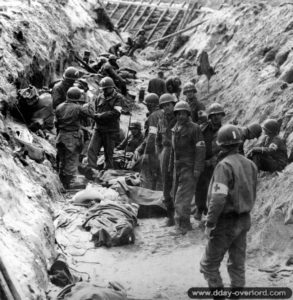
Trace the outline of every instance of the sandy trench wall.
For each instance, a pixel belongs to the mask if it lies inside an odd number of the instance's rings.
[[[97,2],[92,0],[85,1],[75,0],[64,1],[54,0],[50,1],[40,0],[22,1],[8,0],[0,4],[0,67],[1,71],[0,80],[0,97],[11,102],[15,102],[16,88],[28,87],[29,82],[39,87],[60,78],[65,67],[73,63],[70,54],[71,49],[82,55],[84,50],[90,50],[93,57],[106,50],[118,39],[116,35],[97,27],[94,19],[95,15],[93,9]],[[54,233],[52,205],[53,201],[64,201],[57,174],[47,160],[41,164],[27,158],[30,166],[24,167],[18,159],[13,158],[12,150],[7,141],[0,134],[0,255],[13,280],[18,283],[21,293],[21,299],[46,299],[46,291],[48,284],[48,277],[47,270],[50,266],[55,256],[54,244],[55,240]],[[34,135],[34,141],[46,148],[51,153],[55,153],[55,149],[46,142]],[[26,131],[25,126],[21,130]]]

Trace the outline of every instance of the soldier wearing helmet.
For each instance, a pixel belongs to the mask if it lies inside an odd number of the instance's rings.
[[[195,193],[195,189],[200,175],[204,167],[205,151],[205,145],[199,125],[190,120],[191,109],[188,103],[184,101],[178,101],[174,108],[174,112],[177,121],[172,131],[172,149],[171,162],[173,161],[175,169],[175,184],[174,188],[175,198],[175,221],[178,233],[185,234],[187,231],[192,229],[190,222],[191,204],[192,199]],[[172,165],[170,165],[170,171],[172,171]]]
[[[164,113],[159,120],[158,125],[158,130],[156,140],[156,149],[159,156],[161,172],[162,174],[163,192],[164,200],[167,210],[167,219],[166,226],[172,226],[175,224],[174,217],[174,202],[173,198],[171,194],[173,179],[173,175],[169,169],[169,164],[171,155],[172,147],[172,134],[171,129],[175,126],[176,120],[174,113],[174,107],[176,103],[176,97],[168,93],[165,93],[160,97],[159,102],[160,107]]]
[[[80,77],[80,74],[78,70],[74,67],[68,67],[65,71],[63,75],[63,79],[59,82],[55,84],[52,90],[53,106],[54,110],[60,103],[65,102],[66,98],[66,94],[69,88],[73,86],[74,82]]]
[[[97,159],[99,154],[102,147],[104,148],[105,162],[104,169],[111,169],[114,167],[113,162],[113,153],[116,141],[119,136],[120,126],[120,117],[122,109],[123,96],[116,91],[114,81],[109,77],[105,77],[101,80],[100,85],[102,92],[95,101],[94,105],[95,107],[95,127],[94,134],[92,135],[88,150],[88,167],[96,169],[97,167]]]
[[[209,186],[208,199],[208,211],[205,231],[208,241],[203,258],[200,263],[200,271],[204,276],[211,291],[215,289],[223,288],[223,284],[219,270],[221,262],[226,252],[229,254],[228,265],[228,272],[230,277],[232,289],[242,289],[245,285],[245,265],[246,243],[246,236],[251,224],[250,213],[255,202],[256,195],[257,173],[257,168],[254,163],[238,153],[238,146],[242,142],[240,132],[236,126],[228,124],[221,127],[218,133],[217,142],[221,149],[221,160],[216,166]],[[213,299],[225,299],[225,297],[218,296]]]
[[[138,34],[136,38],[134,39],[132,47],[129,49],[128,56],[132,57],[135,51],[139,49],[143,49],[145,48],[147,39],[145,35],[145,30],[142,29],[138,31]]]
[[[147,106],[149,112],[147,115],[148,117],[145,123],[145,137],[143,143],[137,148],[135,157],[141,155],[141,170],[140,174],[142,187],[154,190],[162,190],[161,174],[158,156],[156,152],[156,137],[158,129],[158,123],[163,113],[159,106],[159,99],[157,95],[153,93],[151,93],[146,96],[144,101]]]
[[[140,122],[132,122],[129,127],[130,133],[130,135],[125,138],[116,148],[118,150],[126,150],[126,152],[131,152],[133,153],[139,145],[143,142],[143,138],[141,126]]]
[[[104,64],[103,65],[100,72],[103,76],[112,78],[112,79],[117,87],[125,97],[126,93],[127,94],[126,82],[125,81],[118,73],[119,67],[117,63],[117,58],[115,55],[111,54],[108,59],[108,61]]]
[[[166,89],[166,84],[164,79],[159,76],[160,71],[158,74],[159,75],[155,78],[153,78],[149,81],[148,86],[148,90],[146,90],[150,93],[154,93],[158,95],[158,97],[159,97],[165,93],[167,92]]]
[[[205,107],[204,104],[199,101],[198,100],[196,96],[197,91],[195,85],[191,82],[187,82],[183,87],[183,93],[186,97],[186,100],[189,105],[190,105],[191,109],[191,117],[193,122],[197,123],[201,123],[203,122],[205,118],[202,121],[203,112],[205,111]]]
[[[179,77],[178,77],[171,76],[166,79],[166,85],[167,93],[173,94],[177,97],[178,101],[180,96],[181,90],[181,81]]]
[[[255,162],[259,170],[267,171],[272,172],[277,171],[281,171],[285,168],[288,163],[288,160],[286,143],[279,135],[280,126],[276,120],[272,119],[267,119],[262,126],[264,134],[260,139],[256,147],[252,148],[246,156]]]
[[[82,91],[76,87],[71,87],[67,92],[66,101],[60,104],[56,109],[56,117],[58,133],[56,142],[57,150],[57,155],[59,163],[59,176],[61,181],[65,188],[71,188],[75,176],[77,171],[79,155],[82,149],[82,142],[81,122],[84,118],[91,117],[94,115],[94,110],[92,105],[88,104],[84,104],[84,98],[82,98]]]
[[[260,124],[256,123],[253,123],[249,125],[244,127],[238,127],[239,130],[241,135],[242,141],[242,142],[239,147],[239,153],[243,154],[244,156],[244,145],[245,141],[254,139],[258,139],[261,136],[262,132],[262,128]]]
[[[109,53],[115,55],[113,56],[119,57],[121,56],[121,52],[120,47],[122,46],[121,43],[118,43],[110,47],[108,51]]]
[[[223,108],[219,103],[212,103],[208,109],[208,121],[200,125],[206,146],[206,150],[205,165],[204,169],[200,176],[196,190],[195,205],[196,203],[196,211],[194,217],[196,220],[201,221],[202,215],[207,213],[207,204],[206,206],[208,187],[218,158],[218,154],[220,150],[219,146],[216,144],[217,134],[222,125],[222,120],[225,115]]]

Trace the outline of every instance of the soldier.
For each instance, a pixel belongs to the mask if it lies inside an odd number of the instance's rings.
[[[116,141],[119,135],[120,125],[120,115],[122,110],[122,106],[123,96],[115,91],[115,85],[112,79],[108,77],[101,79],[100,86],[103,92],[101,95],[99,95],[95,102],[95,127],[94,133],[91,139],[88,150],[88,167],[97,169],[97,158],[100,152],[101,147],[105,148],[104,149],[105,161],[105,169],[113,168],[113,153]]]
[[[177,120],[176,124],[172,130],[172,161],[174,158],[175,172],[175,183],[174,187],[175,195],[175,222],[179,233],[186,234],[187,231],[192,229],[190,222],[191,204],[192,199],[195,193],[195,189],[200,175],[204,167],[205,151],[205,145],[199,125],[193,123],[190,119],[191,110],[189,105],[184,101],[179,101],[174,108],[174,112]]]
[[[140,29],[137,36],[133,42],[133,44],[128,53],[128,56],[132,57],[134,53],[137,49],[144,49],[146,45],[146,41],[147,39],[145,35],[145,31],[146,30]]]
[[[245,127],[238,127],[239,130],[241,135],[242,142],[239,146],[239,153],[244,155],[244,142],[247,140],[256,139],[254,138],[259,138],[262,132],[262,129],[260,124],[256,123],[253,123]]]
[[[66,95],[69,88],[72,87],[76,79],[78,79],[80,76],[79,72],[76,68],[72,67],[68,67],[65,71],[63,75],[63,79],[59,82],[55,84],[52,90],[53,106],[54,110],[61,103],[65,101],[66,99]]]
[[[166,86],[167,92],[171,94],[175,94],[175,95],[179,101],[179,99],[181,91],[181,81],[179,77],[175,77],[171,76],[172,77],[168,77],[166,81]]]
[[[147,120],[145,124],[145,139],[141,146],[137,150],[138,154],[143,154],[141,160],[141,170],[140,174],[142,187],[154,190],[162,190],[161,176],[160,167],[158,156],[155,149],[156,139],[158,124],[159,120],[163,114],[163,111],[159,107],[159,99],[157,95],[153,93],[146,95],[145,102],[149,111],[149,115]]]
[[[176,98],[171,94],[165,93],[160,97],[159,102],[160,107],[164,112],[163,116],[159,119],[157,136],[156,141],[157,152],[159,156],[163,187],[164,202],[166,206],[167,210],[167,219],[166,226],[171,226],[175,225],[174,216],[174,201],[171,195],[173,179],[173,174],[170,172],[169,167],[172,149],[172,132],[171,130],[174,126],[176,122],[176,119],[174,115],[174,107],[176,102]]]
[[[101,73],[103,76],[112,78],[115,84],[124,96],[127,94],[126,82],[125,81],[117,72],[119,69],[119,67],[117,63],[117,57],[114,55],[110,55],[108,60],[101,68]]]
[[[139,145],[143,142],[143,136],[141,130],[141,124],[138,122],[132,122],[129,127],[130,133],[131,131],[130,135],[123,140],[122,143],[119,144],[116,149],[119,150],[126,150],[126,152],[134,152]]]
[[[206,123],[201,125],[201,128],[206,147],[205,167],[199,178],[198,184],[196,190],[195,202],[197,209],[194,218],[199,221],[201,220],[203,214],[207,214],[207,207],[206,205],[208,188],[215,167],[217,163],[218,155],[220,148],[216,143],[217,135],[218,131],[222,125],[222,120],[225,115],[223,108],[220,104],[214,103],[210,105],[208,111],[208,115],[209,121]]]
[[[165,80],[161,78],[159,74],[161,72],[160,70],[157,77],[150,80],[148,86],[148,92],[150,93],[154,93],[158,95],[158,97],[159,97],[165,93],[166,93],[166,85]]]
[[[109,48],[108,52],[111,54],[115,55],[116,57],[120,57],[121,55],[120,47],[122,46],[121,43],[118,43],[114,45]]]
[[[228,272],[230,277],[232,289],[242,289],[245,285],[245,265],[246,243],[246,236],[251,224],[250,216],[250,212],[254,204],[256,196],[257,170],[255,164],[238,153],[238,147],[241,142],[240,132],[236,126],[230,124],[221,127],[218,133],[217,142],[222,151],[222,159],[217,165],[215,169],[210,183],[208,195],[208,210],[205,233],[208,238],[208,242],[205,251],[204,255],[200,263],[200,272],[203,273],[206,280],[211,291],[215,289],[223,288],[223,283],[219,271],[219,267],[227,250],[229,254],[228,265]],[[214,296],[214,299],[225,299],[225,297]]]
[[[67,92],[66,101],[57,106],[56,113],[56,117],[58,134],[56,142],[57,150],[57,154],[59,162],[59,176],[61,181],[65,188],[71,188],[72,183],[74,182],[74,178],[77,172],[79,155],[82,148],[82,133],[80,129],[81,124],[80,123],[81,119],[89,116],[93,116],[94,111],[92,106],[88,104],[81,105],[84,101],[81,90],[76,87],[71,87]]]
[[[190,105],[191,111],[191,117],[193,122],[196,123],[200,123],[199,120],[201,120],[202,115],[205,110],[205,108],[204,104],[197,100],[196,94],[197,92],[195,85],[191,82],[187,82],[183,87],[183,94],[186,96],[186,100],[189,105]]]
[[[261,137],[259,142],[256,147],[252,148],[247,155],[257,166],[259,170],[267,171],[271,172],[278,171],[282,171],[286,166],[288,162],[287,150],[286,143],[279,135],[279,125],[277,121],[273,119],[268,119],[264,122],[263,127],[264,135]]]

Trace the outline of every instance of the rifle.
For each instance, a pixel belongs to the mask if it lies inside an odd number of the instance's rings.
[[[81,59],[75,54],[74,53],[74,58],[80,63],[81,63],[84,68],[89,72],[96,74],[95,70],[89,66],[86,62]]]

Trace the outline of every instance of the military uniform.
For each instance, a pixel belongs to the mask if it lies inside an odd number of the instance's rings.
[[[257,147],[253,148],[247,156],[252,159],[256,164],[259,170],[267,171],[271,172],[283,170],[286,166],[288,162],[287,150],[286,143],[283,139],[278,136],[270,137],[264,134],[260,139]]]
[[[58,105],[66,101],[66,94],[69,89],[69,88],[73,86],[74,81],[68,81],[64,79],[63,80],[55,84],[52,90],[53,108],[56,109]]]
[[[163,190],[164,202],[167,208],[168,213],[174,213],[174,201],[171,195],[173,179],[173,175],[169,167],[172,149],[172,131],[171,131],[174,126],[176,122],[176,117],[172,114],[171,116],[164,113],[164,114],[160,119],[158,123],[158,130],[156,140],[157,153],[159,153],[160,167],[162,176]]]
[[[187,99],[187,103],[190,105],[191,111],[191,117],[193,122],[195,123],[199,123],[200,115],[201,112],[205,111],[205,107],[203,103],[199,102],[195,96],[193,99]]]
[[[207,214],[207,205],[206,205],[208,189],[209,185],[217,160],[218,153],[220,152],[220,147],[216,144],[217,134],[219,127],[214,127],[210,121],[205,124],[201,125],[201,128],[206,147],[205,167],[199,178],[198,183],[196,188],[196,192],[195,201],[197,208],[199,214]]]
[[[122,108],[121,104],[123,100],[123,96],[114,90],[110,96],[106,97],[101,94],[97,99],[95,103],[95,128],[94,133],[91,139],[88,150],[88,163],[89,167],[93,168],[97,168],[97,158],[99,154],[101,147],[105,148],[104,149],[105,161],[105,169],[113,168],[113,153],[116,141],[119,135],[120,124],[120,116]]]
[[[167,92],[171,94],[175,94],[177,98],[178,99],[179,99],[181,91],[180,83],[181,85],[181,83],[179,78],[175,77],[168,77],[166,80],[166,86]]]
[[[128,54],[130,57],[133,56],[134,52],[138,49],[143,49],[145,47],[147,39],[144,34],[138,34],[138,35],[134,41],[132,46],[128,53]]]
[[[126,152],[134,152],[137,148],[143,141],[143,136],[141,132],[140,132],[135,136],[131,134],[123,140],[121,144],[117,146],[117,150],[125,150],[126,148]]]
[[[143,148],[143,154],[141,166],[141,171],[140,175],[141,179],[141,185],[142,187],[154,190],[162,190],[162,185],[160,167],[158,156],[156,152],[156,136],[158,128],[158,123],[163,114],[163,110],[157,109],[149,115],[145,125],[146,127],[146,133],[145,140],[140,148],[142,150]]]
[[[194,178],[195,171],[199,176],[204,167],[205,151],[205,145],[199,125],[189,121],[180,127],[176,124],[172,131],[172,144],[173,152],[172,157],[174,158],[175,174],[175,182],[174,186],[175,196],[175,220],[179,227],[190,227],[191,202],[194,195],[198,177]]]
[[[158,95],[158,97],[159,97],[165,93],[166,93],[166,85],[165,80],[164,80],[160,78],[154,78],[150,80],[148,86],[148,92],[150,93],[154,93]]]
[[[229,254],[228,265],[228,271],[231,281],[231,288],[242,288],[245,284],[245,265],[246,243],[246,236],[251,224],[250,217],[250,212],[254,204],[256,196],[257,169],[254,163],[247,159],[234,148],[218,163],[214,171],[209,188],[208,197],[208,210],[206,227],[214,229],[211,232],[205,252],[200,264],[200,269],[208,283],[209,288],[220,288],[224,286],[219,271],[219,267],[227,250]]]
[[[77,171],[79,155],[82,149],[82,133],[80,129],[81,124],[80,123],[81,119],[93,115],[94,111],[92,106],[88,104],[82,106],[76,103],[67,101],[57,106],[56,112],[56,116],[58,131],[57,139],[56,142],[57,152],[59,163],[59,175],[62,182],[69,183],[72,178],[76,175]]]

